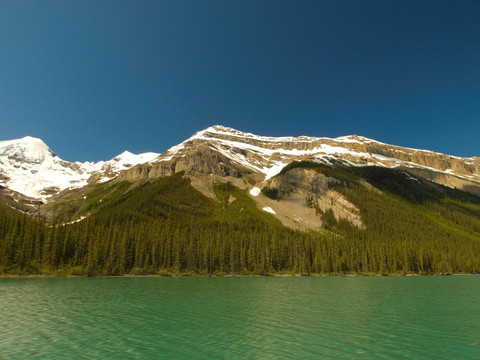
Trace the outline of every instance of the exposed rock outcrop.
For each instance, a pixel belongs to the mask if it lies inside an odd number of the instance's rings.
[[[359,210],[342,195],[332,188],[337,185],[342,186],[350,186],[347,182],[325,176],[314,171],[301,168],[297,168],[288,171],[278,176],[267,181],[265,186],[277,189],[280,202],[285,201],[288,203],[290,198],[297,199],[303,199],[304,205],[315,210],[322,212],[332,210],[337,220],[343,219],[348,221],[354,225],[361,228],[364,226],[361,219]],[[320,218],[318,221],[321,224]]]

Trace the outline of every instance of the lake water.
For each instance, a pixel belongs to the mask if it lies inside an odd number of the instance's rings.
[[[480,276],[456,276],[452,277],[257,277],[235,278],[74,278],[0,279],[0,359],[234,359],[238,358],[259,359],[480,359]]]

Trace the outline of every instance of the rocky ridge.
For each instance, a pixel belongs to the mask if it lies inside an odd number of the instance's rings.
[[[437,183],[480,194],[480,161],[478,157],[464,158],[427,151],[390,145],[356,135],[333,138],[319,138],[303,136],[297,137],[271,137],[259,136],[230,128],[216,125],[199,132],[180,144],[171,148],[151,162],[139,165],[120,173],[118,179],[125,180],[149,179],[164,176],[183,171],[190,176],[214,175],[222,177],[242,178],[250,175],[258,181],[265,181],[279,173],[284,166],[294,161],[308,160],[328,164],[340,164],[356,166],[378,166],[403,169],[413,176],[420,176]]]

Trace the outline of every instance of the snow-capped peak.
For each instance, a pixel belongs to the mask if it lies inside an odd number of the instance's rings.
[[[134,154],[128,151],[124,151],[124,152],[118,155],[111,160],[111,162],[116,162],[119,164],[125,164],[136,165],[142,163],[151,161],[160,155],[157,153],[149,152],[141,154]]]
[[[160,154],[152,153],[147,153],[136,155],[130,152],[126,151],[109,161],[74,163],[64,161],[55,154],[41,139],[29,136],[23,138],[4,141],[0,141],[0,184],[25,195],[30,197],[47,201],[50,196],[68,188],[76,188],[85,186],[93,179],[100,179],[96,181],[106,181],[112,179],[121,171],[136,165],[154,160]]]
[[[103,182],[108,181],[116,177],[120,171],[126,170],[136,165],[145,163],[150,162],[156,159],[160,154],[151,152],[144,153],[136,155],[128,151],[124,151],[124,152],[118,155],[109,161],[96,163],[92,166],[90,171],[99,171],[104,173],[102,178],[98,181]]]
[[[159,157],[157,162],[174,161],[187,157],[189,153],[195,153],[199,147],[207,145],[211,150],[218,152],[227,158],[233,163],[244,167],[255,173],[265,174],[263,179],[267,180],[281,171],[283,167],[293,161],[307,160],[330,164],[336,164],[340,163],[357,166],[377,166],[413,168],[444,173],[457,176],[470,181],[480,181],[480,165],[477,159],[471,158],[460,158],[422,150],[401,147],[387,144],[358,135],[351,135],[334,138],[301,136],[297,137],[273,137],[261,136],[219,125],[215,125],[196,133],[191,137],[180,144],[173,147]],[[207,167],[209,171],[216,171],[214,167]],[[182,163],[181,169],[190,166]]]
[[[20,139],[5,141],[0,141],[0,156],[23,163],[29,163],[40,164],[46,161],[51,161],[56,156],[42,140],[34,137],[27,136]]]

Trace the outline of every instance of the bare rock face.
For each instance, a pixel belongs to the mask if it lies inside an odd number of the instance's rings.
[[[41,201],[29,198],[20,193],[16,192],[5,187],[0,185],[0,202],[10,207],[28,214],[33,215],[38,215],[40,206],[42,203]]]
[[[277,189],[280,199],[280,203],[284,202],[288,204],[291,199],[303,199],[304,206],[323,212],[332,210],[337,220],[343,219],[360,228],[364,227],[359,210],[341,194],[333,190],[333,187],[337,185],[344,186],[349,186],[349,184],[333,178],[328,177],[311,170],[300,168],[295,168],[267,181],[266,186]]]
[[[465,178],[448,173],[419,168],[408,168],[404,170],[414,176],[421,177],[433,182],[464,191],[480,196],[480,185],[478,182],[465,179]]]
[[[175,156],[168,160],[164,161],[159,161],[152,163],[142,164],[132,168],[119,174],[118,180],[128,180],[133,181],[141,179],[149,179],[168,176],[178,172],[183,172],[187,175],[198,176],[214,175],[224,177],[232,177],[236,178],[245,177],[253,172],[244,166],[235,162],[231,159],[219,152],[209,147],[208,144],[199,144],[199,146],[183,151],[181,155]]]
[[[269,187],[277,189],[280,193],[280,195],[287,195],[295,191],[303,194],[306,196],[315,196],[326,193],[328,189],[339,183],[338,179],[330,178],[321,174],[319,174],[312,170],[308,170],[300,168],[295,168],[277,177],[268,180],[265,185]]]

